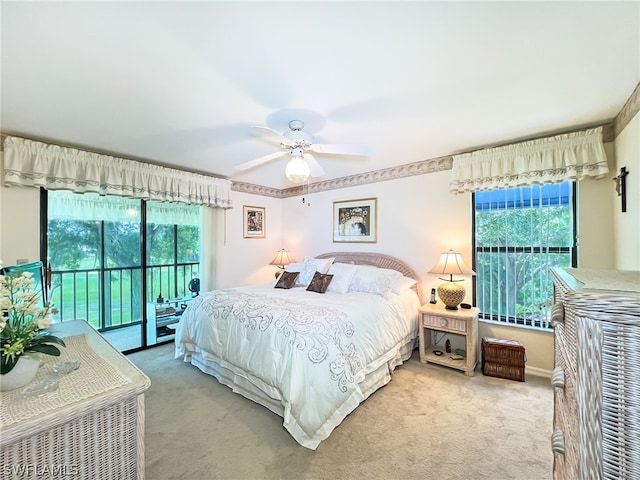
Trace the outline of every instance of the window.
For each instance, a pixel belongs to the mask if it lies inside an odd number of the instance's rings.
[[[64,191],[49,191],[47,195],[48,210],[47,215],[47,259],[52,268],[52,283],[58,287],[53,291],[51,300],[59,311],[57,320],[62,321],[82,318],[101,331],[112,328],[141,322],[142,314],[140,236],[140,221],[141,201],[116,197],[102,197],[96,194],[75,194]]]
[[[576,256],[575,234],[574,183],[567,181],[558,184],[540,185],[474,192],[474,239],[476,282],[476,302],[484,320],[544,329],[549,329],[549,312],[553,294],[553,286],[549,272],[550,267],[570,267],[574,265]]]
[[[197,278],[200,259],[200,207],[177,204],[166,204],[159,202],[149,201],[147,205],[146,253],[147,273],[147,301],[153,301],[161,296],[165,299],[184,297],[190,295],[189,284],[192,278]]]
[[[103,333],[137,325],[136,333],[128,335],[128,349],[142,346],[142,324],[146,305],[155,302],[160,293],[167,299],[190,295],[188,288],[189,281],[197,275],[200,258],[200,229],[201,207],[89,194],[76,194],[64,191],[48,191],[47,196],[47,257],[52,269],[52,284],[56,285],[51,300],[59,311],[57,315],[59,321],[82,318]],[[146,337],[147,345],[157,341],[152,328]],[[146,213],[146,225],[141,222]]]

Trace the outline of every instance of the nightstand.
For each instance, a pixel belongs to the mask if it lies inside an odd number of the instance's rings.
[[[478,321],[479,309],[474,307],[470,309],[447,310],[441,305],[426,304],[419,309],[419,356],[422,363],[428,362],[462,370],[468,376],[473,376],[477,361],[476,351],[478,334]],[[440,345],[433,344],[433,338],[437,331],[465,337],[466,358],[456,360],[450,357],[456,352],[446,353],[444,343]],[[441,356],[435,355],[434,350],[439,350],[443,352]]]

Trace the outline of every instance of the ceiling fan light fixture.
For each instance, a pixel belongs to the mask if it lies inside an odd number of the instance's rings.
[[[310,168],[307,162],[303,157],[299,156],[292,156],[287,164],[285,169],[285,173],[287,177],[291,182],[296,183],[303,183],[309,178],[310,174]]]
[[[268,139],[279,143],[281,150],[270,154],[264,155],[256,159],[248,161],[236,166],[236,170],[247,170],[288,154],[290,155],[290,159],[286,166],[285,171],[287,178],[294,183],[303,183],[311,177],[318,178],[325,175],[324,171],[310,152],[331,155],[344,155],[367,156],[371,154],[371,149],[368,145],[346,144],[315,144],[313,136],[303,130],[304,122],[297,120],[290,120],[289,125],[290,130],[282,134],[266,126],[253,126],[257,129]]]

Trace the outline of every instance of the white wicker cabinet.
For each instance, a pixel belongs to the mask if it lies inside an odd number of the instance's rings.
[[[424,304],[419,310],[419,356],[422,363],[433,363],[461,370],[468,376],[474,376],[477,359],[476,351],[478,335],[478,323],[479,309],[475,307],[470,309],[448,310],[439,305]],[[434,332],[442,332],[461,336],[465,338],[466,358],[457,360],[452,359],[450,354],[446,353],[440,356],[434,354],[434,350],[445,351],[445,346],[432,343],[432,336]]]
[[[579,269],[555,269],[551,271],[554,282],[554,304],[552,314],[555,336],[555,366],[552,379],[554,390],[554,430],[552,438],[552,447],[554,454],[553,479],[587,480],[606,479],[640,479],[640,272]]]
[[[139,480],[144,479],[144,393],[150,385],[149,379],[83,320],[55,324],[51,330],[68,344],[59,358],[45,356],[34,382],[52,376],[52,366],[56,361],[76,359],[81,361],[79,369],[59,379],[58,390],[36,397],[24,397],[21,389],[0,393],[0,479],[72,478],[76,479]]]

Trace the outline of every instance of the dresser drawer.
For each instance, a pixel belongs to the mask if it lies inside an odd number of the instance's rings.
[[[564,388],[554,388],[554,430],[560,430],[564,432],[565,442],[566,456],[575,459],[577,458],[577,448],[579,435],[578,420],[578,408],[576,398],[576,391],[575,382],[570,375],[565,375],[565,383]]]
[[[566,353],[568,363],[575,368],[577,361],[577,321],[574,309],[570,307],[565,309],[564,333],[562,345]]]
[[[467,322],[464,320],[452,318],[448,318],[440,316],[432,316],[427,314],[423,314],[423,326],[427,328],[432,327],[440,329],[445,329],[453,332],[457,332],[466,333],[466,328]]]
[[[622,271],[552,268],[555,304],[551,312],[555,338],[555,359],[556,367],[552,381],[554,388],[554,479],[591,480],[640,480],[640,460],[637,440],[640,436],[640,368],[640,271]]]
[[[554,454],[553,467],[553,480],[570,480],[565,474],[565,468],[564,455],[558,454]]]
[[[554,325],[554,342],[555,366],[561,366],[566,370],[566,375],[572,375],[574,382],[577,375],[577,331],[575,313],[570,309],[565,309],[562,322],[558,323]]]

